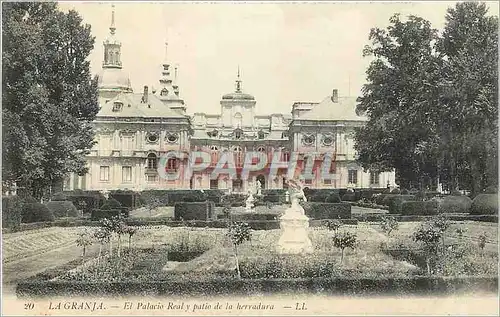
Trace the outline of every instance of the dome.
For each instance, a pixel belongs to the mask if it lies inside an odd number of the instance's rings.
[[[127,73],[120,68],[103,68],[98,75],[98,89],[105,89],[132,91],[131,83],[130,79]]]
[[[235,93],[231,93],[223,95],[222,99],[225,100],[255,100],[254,96],[252,96],[252,95],[240,92],[233,92]]]

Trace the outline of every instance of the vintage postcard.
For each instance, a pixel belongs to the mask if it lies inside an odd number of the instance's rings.
[[[498,2],[483,2],[94,2],[2,2],[2,316],[201,315],[480,315],[498,316]]]

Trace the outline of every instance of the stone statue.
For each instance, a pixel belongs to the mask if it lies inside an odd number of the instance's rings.
[[[280,218],[281,236],[278,242],[277,251],[283,254],[300,254],[313,252],[312,243],[308,235],[309,219],[305,214],[303,207],[299,204],[300,199],[307,200],[303,190],[304,187],[301,181],[292,179],[288,180],[291,204],[291,205]]]
[[[255,192],[257,196],[261,196],[262,195],[261,191],[262,187],[262,184],[258,179],[255,185],[256,192],[255,190]]]
[[[248,193],[248,197],[246,200],[245,211],[247,212],[251,212],[253,207],[254,207],[254,203],[255,199],[253,195],[255,190],[254,185],[253,183],[249,183],[247,193]]]

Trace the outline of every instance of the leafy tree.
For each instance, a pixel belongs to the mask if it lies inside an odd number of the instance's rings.
[[[396,170],[401,186],[409,188],[418,183],[421,190],[426,184],[434,186],[439,179],[449,191],[459,187],[471,189],[474,196],[489,185],[496,185],[498,180],[498,148],[497,144],[498,116],[498,17],[489,15],[485,3],[463,2],[448,9],[445,27],[440,36],[423,18],[411,16],[404,23],[397,14],[390,19],[390,26],[385,29],[372,28],[369,38],[373,43],[364,49],[364,55],[374,57],[367,71],[367,83],[363,88],[362,95],[359,99],[358,111],[365,112],[369,119],[366,125],[356,131],[356,147],[361,165],[366,169],[382,171]]]
[[[98,111],[97,80],[91,78],[88,57],[94,46],[94,39],[91,35],[89,25],[83,25],[81,17],[73,9],[67,13],[59,11],[56,2],[11,2],[2,4],[2,35],[3,41],[2,62],[2,111],[3,130],[2,173],[4,184],[17,184],[20,192],[25,191],[40,200],[50,187],[63,179],[68,173],[72,172],[86,174],[85,157],[94,143],[93,138],[94,134],[91,123]]]
[[[389,237],[391,233],[391,232],[399,229],[399,224],[393,216],[388,216],[390,217],[385,217],[382,219],[381,226],[382,231],[386,233]]]
[[[335,234],[333,238],[334,246],[341,249],[341,257],[340,261],[341,265],[343,263],[344,251],[346,248],[350,248],[354,250],[356,247],[357,241],[357,237],[355,233],[345,232],[343,232],[339,234]]]
[[[430,275],[432,273],[431,268],[431,260],[435,260],[437,258],[439,249],[439,243],[442,237],[442,231],[428,222],[421,224],[419,228],[414,232],[413,237],[413,241],[423,244],[423,248],[426,258],[427,273]]]
[[[336,219],[330,220],[332,219],[328,219],[327,221],[326,219],[326,225],[327,229],[334,231],[335,236],[336,235],[338,230],[342,225],[342,223],[340,220]]]
[[[237,275],[240,280],[241,274],[239,265],[238,254],[238,246],[244,242],[251,240],[251,229],[247,223],[239,222],[234,222],[230,224],[228,229],[227,236],[229,237],[232,244],[234,248],[235,256],[236,261]]]
[[[88,231],[86,229],[78,234],[78,239],[77,237],[76,242],[77,246],[82,247],[82,258],[84,258],[86,254],[86,248],[91,245],[92,245],[92,237]]]
[[[369,36],[373,45],[365,47],[363,54],[374,58],[366,71],[368,83],[362,87],[362,96],[358,98],[358,111],[366,113],[369,119],[366,125],[356,131],[355,138],[356,142],[355,147],[359,155],[359,161],[364,168],[374,171],[391,171],[395,168],[402,182],[400,186],[410,188],[412,184],[421,182],[420,176],[434,177],[437,173],[436,152],[439,143],[435,136],[436,124],[433,120],[433,112],[438,96],[434,82],[438,80],[439,61],[433,52],[432,43],[437,40],[437,30],[433,29],[428,21],[412,15],[404,23],[397,14],[390,18],[391,25],[385,30],[377,28],[372,29]]]
[[[431,223],[430,225],[436,228],[441,234],[442,245],[444,249],[445,243],[445,234],[446,230],[450,227],[450,223],[448,219],[443,215],[439,215],[437,216],[436,216],[431,219]]]
[[[489,185],[497,185],[498,153],[497,141],[498,110],[498,16],[488,16],[488,9],[484,3],[470,2],[465,2],[448,9],[446,17],[446,24],[442,35],[437,44],[437,49],[443,62],[441,72],[442,79],[439,84],[441,93],[439,110],[442,130],[438,132],[442,140],[442,145],[446,167],[449,172],[448,178],[452,189],[456,188],[459,182],[458,175],[465,175],[461,180],[467,188],[471,188],[474,195]]]

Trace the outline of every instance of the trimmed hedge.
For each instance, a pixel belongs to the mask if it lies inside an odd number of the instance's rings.
[[[472,203],[472,201],[469,197],[461,195],[459,196],[450,195],[443,198],[439,203],[438,209],[439,213],[469,213]]]
[[[53,198],[60,200],[67,200],[73,202],[73,205],[78,209],[76,210],[81,210],[85,213],[90,213],[94,209],[98,209],[105,203],[106,199],[102,193],[98,191],[91,191],[76,190],[72,191],[65,191],[55,194]]]
[[[12,231],[16,231],[20,229],[22,218],[22,212],[23,206],[25,202],[21,197],[17,196],[2,196],[2,228],[8,228],[12,230]]]
[[[55,218],[53,213],[43,204],[39,203],[25,203],[22,208],[22,222],[24,223],[43,222],[47,222],[54,221]]]
[[[140,197],[141,203],[145,205],[158,204],[158,206],[165,207],[163,206],[168,206],[168,190],[145,190],[140,192]]]
[[[279,216],[278,214],[268,213],[246,213],[242,214],[235,214],[230,217],[234,221],[261,221],[278,220]]]
[[[109,194],[109,198],[113,198],[119,202],[121,206],[132,208],[137,208],[141,205],[139,197],[140,197],[140,194],[136,192],[132,191],[131,191],[115,190],[117,191],[113,191]]]
[[[312,219],[351,219],[351,205],[348,203],[331,203],[309,202],[301,202],[307,216]]]
[[[356,194],[353,192],[349,192],[345,193],[342,197],[342,201],[356,201]]]
[[[498,214],[498,194],[479,194],[473,199],[471,207],[470,214],[477,215],[489,215]]]
[[[337,193],[340,197],[340,191],[337,189],[309,189],[309,190],[306,194],[305,192],[308,202],[317,202],[324,203],[329,196],[334,193]]]
[[[402,203],[406,201],[416,201],[416,197],[413,195],[395,195],[389,194],[391,195],[386,195],[383,202],[387,202],[389,213],[394,214],[400,214],[403,212],[402,209]]]
[[[129,216],[129,212],[128,208],[124,207],[124,208],[103,209],[94,209],[91,214],[91,220],[93,221],[97,221],[104,218],[108,218],[109,219],[115,216],[118,216],[124,218],[128,218]]]
[[[103,210],[120,209],[121,209],[122,205],[121,204],[118,200],[115,199],[110,197],[101,207],[100,209]]]
[[[50,211],[55,215],[53,216],[57,218],[64,217],[78,217],[79,215],[78,211],[74,205],[71,201],[50,201],[45,204]]]
[[[222,197],[222,204],[224,204],[228,202],[231,202],[231,207],[240,207],[245,206],[247,197],[246,195],[238,194],[231,194]]]
[[[216,218],[215,211],[215,204],[209,200],[204,202],[179,202],[175,204],[174,211],[174,219],[178,221],[181,220],[211,220]]]
[[[453,294],[458,292],[467,291],[496,293],[498,289],[498,276],[462,277],[416,276],[406,277],[358,278],[350,277],[328,278],[274,279],[200,278],[202,279],[185,278],[174,276],[168,280],[158,281],[97,282],[42,281],[30,280],[19,282],[16,288],[16,295],[22,298],[30,297],[79,296],[108,296],[113,297],[122,295],[131,296],[163,296],[182,295],[186,296],[229,295],[243,295],[289,293],[297,293],[357,295],[375,295],[428,294]]]
[[[342,201],[340,197],[339,193],[335,192],[333,192],[326,198],[324,202],[327,203],[341,203]]]
[[[434,215],[438,214],[438,202],[434,201],[403,201],[401,207],[402,215]]]

